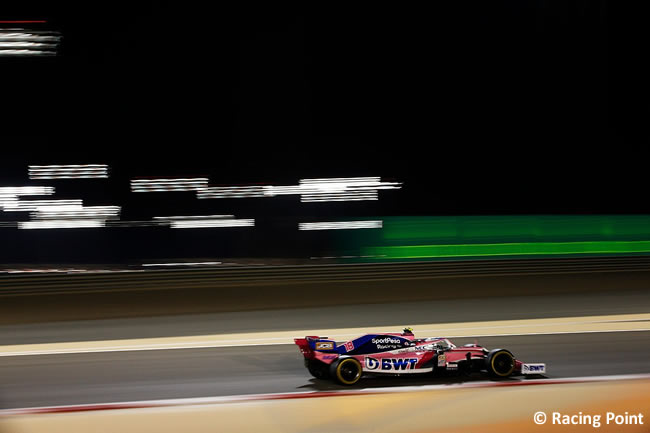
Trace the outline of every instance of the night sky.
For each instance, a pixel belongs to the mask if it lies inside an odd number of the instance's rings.
[[[83,198],[86,204],[122,206],[122,219],[143,220],[157,215],[225,213],[260,219],[279,221],[333,219],[351,216],[578,213],[650,213],[647,197],[648,92],[647,31],[643,11],[599,1],[435,2],[428,6],[355,7],[323,5],[311,9],[206,6],[207,2],[101,2],[18,3],[0,6],[0,19],[45,19],[65,36],[57,58],[1,59],[2,93],[2,147],[0,182],[3,186],[39,184],[27,178],[27,164],[110,164],[109,180],[53,181],[58,198]],[[146,177],[209,177],[211,185],[296,184],[301,178],[375,176],[404,182],[403,190],[380,192],[379,202],[301,205],[296,198],[233,200],[197,200],[192,193],[130,194],[129,178]],[[1,228],[5,242],[22,245],[21,254],[3,254],[3,261],[34,258],[30,242],[61,234],[17,234]],[[220,239],[223,254],[247,254],[246,242]],[[146,248],[134,249],[122,244],[110,247],[112,258],[143,255]],[[193,243],[180,243],[163,254],[193,254]],[[257,252],[278,241],[277,235],[267,233]],[[149,234],[148,243],[169,244],[157,234]],[[44,248],[36,259],[45,261],[52,249]]]

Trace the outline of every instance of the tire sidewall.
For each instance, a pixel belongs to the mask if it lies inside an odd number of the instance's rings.
[[[330,377],[334,379],[338,383],[345,385],[353,385],[357,383],[360,379],[363,373],[363,369],[361,363],[356,359],[352,357],[345,357],[338,359],[331,364],[329,370]],[[359,373],[353,381],[348,381],[343,378],[340,374],[340,366],[350,363],[353,363],[358,367]]]
[[[494,349],[490,351],[486,359],[486,368],[489,374],[494,377],[499,378],[506,378],[512,375],[514,371],[515,361],[513,354],[509,351],[505,349]],[[494,358],[505,353],[510,357],[512,361],[512,367],[507,374],[499,373],[495,370],[494,365]]]

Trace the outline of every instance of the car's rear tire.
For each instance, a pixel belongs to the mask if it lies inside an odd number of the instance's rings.
[[[515,366],[515,361],[514,357],[510,351],[503,349],[495,349],[490,351],[486,359],[486,370],[490,376],[502,378],[509,377],[514,372]]]
[[[310,360],[306,360],[305,364],[310,374],[317,379],[324,380],[329,379],[329,366],[319,361]]]
[[[337,382],[344,385],[354,385],[359,381],[363,372],[362,366],[360,362],[354,358],[348,357],[350,358],[342,358],[337,360],[330,365],[330,375]]]

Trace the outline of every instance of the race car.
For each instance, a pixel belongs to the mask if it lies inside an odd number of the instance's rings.
[[[442,373],[451,372],[461,374],[480,372],[498,378],[504,378],[514,375],[541,375],[546,373],[546,365],[542,363],[524,363],[516,359],[511,352],[505,349],[495,349],[489,350],[476,344],[468,344],[458,347],[445,337],[415,338],[411,328],[405,328],[402,333],[390,333],[367,334],[341,344],[325,337],[313,336],[294,339],[304,357],[305,365],[311,375],[318,379],[332,379],[343,385],[352,385],[357,383],[364,374],[403,374]]]

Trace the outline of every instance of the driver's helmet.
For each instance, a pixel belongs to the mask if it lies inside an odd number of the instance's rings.
[[[405,327],[403,330],[403,335],[413,335],[413,328],[411,327]]]

